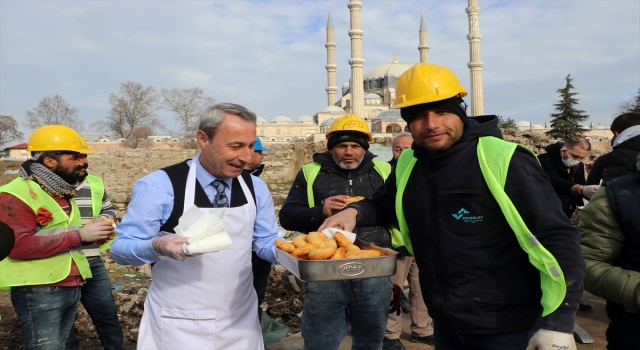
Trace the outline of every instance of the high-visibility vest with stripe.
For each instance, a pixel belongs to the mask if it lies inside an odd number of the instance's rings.
[[[307,181],[307,194],[309,206],[312,209],[315,205],[313,190],[313,184],[321,169],[322,165],[316,162],[314,162],[302,166],[302,170],[306,181]],[[376,160],[372,160],[375,169],[385,182],[391,172],[391,165],[388,163]],[[401,232],[396,228],[390,225],[389,229],[391,232],[391,241],[392,247],[396,248],[404,245]]]
[[[91,195],[92,215],[94,218],[100,215],[102,211],[102,201],[104,193],[104,185],[103,181],[100,177],[88,174],[86,177],[86,181],[89,183]],[[99,246],[99,250],[102,251],[106,250],[110,248],[111,244],[115,238]]]
[[[70,274],[72,260],[76,265],[83,279],[87,279],[92,277],[88,261],[82,251],[82,246],[78,246],[69,251],[45,258],[22,260],[15,260],[7,257],[0,262],[0,289],[8,289],[12,287],[53,284],[63,280]],[[18,198],[30,207],[37,216],[39,207],[48,210],[52,215],[52,221],[37,229],[35,236],[52,236],[66,232],[80,229],[82,225],[79,210],[74,199],[69,200],[71,207],[70,215],[66,214],[59,204],[36,183],[31,180],[25,180],[21,176],[0,188],[0,193],[8,193]]]
[[[530,262],[539,270],[542,293],[541,304],[543,308],[543,316],[550,314],[560,306],[566,295],[566,287],[564,275],[556,259],[535,237],[528,228],[510,199],[504,190],[510,161],[518,145],[498,138],[488,136],[479,138],[476,151],[481,171],[491,193],[499,205],[506,220],[516,236],[520,246],[528,255]],[[400,156],[395,167],[397,191],[395,204],[400,230],[407,249],[413,255],[413,249],[403,207],[403,195],[413,168],[417,161],[412,149],[406,149]]]

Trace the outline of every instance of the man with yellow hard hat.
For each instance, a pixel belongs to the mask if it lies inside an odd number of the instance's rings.
[[[563,213],[558,199],[535,155],[526,148],[502,140],[497,116],[467,117],[463,98],[467,93],[451,70],[442,66],[418,63],[397,78],[396,104],[414,139],[413,146],[402,153],[392,174],[371,199],[355,203],[325,221],[321,228],[339,226],[347,230],[355,226],[389,224],[397,220],[406,247],[415,257],[420,273],[421,290],[434,324],[435,347],[439,350],[458,349],[536,349],[541,350],[576,349],[573,337],[574,319],[582,295],[585,266],[579,246],[580,235]]]
[[[326,135],[328,151],[312,155],[314,162],[303,166],[292,185],[286,201],[280,212],[280,223],[285,229],[302,232],[317,231],[323,220],[344,208],[351,197],[370,197],[378,187],[382,186],[392,167],[388,163],[374,160],[375,155],[367,151],[372,137],[365,121],[354,115],[346,115],[335,120]],[[352,349],[380,349],[385,334],[393,285],[388,277],[305,283],[304,304],[301,329],[305,350],[324,350],[337,349],[347,332],[350,324],[353,341]],[[354,231],[359,239],[383,247],[389,247],[391,241],[389,229],[381,225],[360,225]]]
[[[22,163],[20,170],[21,176],[0,188],[0,221],[8,225],[15,233],[14,246],[8,257],[0,262],[0,289],[10,289],[12,303],[19,320],[24,345],[26,349],[63,349],[75,318],[81,293],[79,288],[92,276],[88,261],[82,251],[82,246],[106,240],[114,230],[110,223],[102,222],[83,227],[79,211],[74,199],[75,191],[87,154],[94,152],[83,147],[80,136],[73,129],[60,125],[48,125],[36,129],[29,138],[28,147],[33,159]]]
[[[117,307],[113,298],[110,278],[101,257],[100,252],[108,249],[115,236],[115,231],[106,242],[98,242],[83,247],[83,252],[89,261],[92,277],[81,288],[81,303],[89,315],[94,325],[100,341],[105,350],[124,350],[122,328],[119,322]],[[76,194],[75,201],[78,207],[83,226],[98,221],[105,221],[115,223],[117,213],[115,208],[111,203],[102,179],[87,172],[89,166],[88,157],[85,157],[77,186],[75,190]],[[79,346],[79,341],[75,333],[75,329],[72,329],[66,342],[65,350],[77,350]],[[92,153],[85,139],[80,135],[82,147]]]

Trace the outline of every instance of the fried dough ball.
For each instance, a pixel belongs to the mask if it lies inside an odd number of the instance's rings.
[[[356,196],[349,198],[347,201],[347,205],[351,203],[359,201],[365,199],[365,197],[361,196]]]
[[[291,254],[293,256],[298,259],[300,259],[300,257],[304,255],[308,255],[312,250],[317,248],[312,244],[307,244],[303,246],[295,249]]]
[[[313,245],[317,248],[322,248],[327,242],[320,236],[325,236],[325,235],[319,232],[310,232],[307,238],[308,243]]]
[[[352,251],[360,251],[361,249],[357,246],[353,244],[349,245],[344,247],[347,252]]]
[[[346,236],[339,232],[337,232],[334,234],[334,238],[337,243],[339,247],[344,247],[349,246],[354,244],[346,237]]]
[[[347,251],[346,256],[346,258],[357,258],[374,257],[378,257],[381,255],[379,251],[373,250],[363,250],[355,251],[351,250],[353,251]]]
[[[274,243],[276,246],[278,248],[288,253],[292,253],[296,248],[294,245],[288,242],[281,240],[275,240]]]
[[[301,247],[307,244],[308,243],[307,240],[308,235],[304,234],[302,234],[297,236],[293,239],[292,244],[297,248]]]
[[[330,259],[344,259],[346,256],[346,251],[344,247],[338,247],[336,251],[331,257]]]
[[[315,249],[311,251],[308,255],[309,259],[312,260],[324,260],[328,259],[335,253],[337,249],[336,245],[327,244],[324,247]]]

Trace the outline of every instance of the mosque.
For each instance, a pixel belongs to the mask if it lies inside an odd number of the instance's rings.
[[[285,116],[277,116],[270,121],[258,116],[257,133],[263,141],[276,141],[313,140],[313,136],[326,133],[334,119],[347,114],[354,114],[366,120],[372,133],[386,136],[407,130],[406,122],[401,119],[399,110],[390,108],[395,102],[395,86],[397,78],[414,64],[399,63],[395,54],[391,63],[380,65],[365,73],[363,71],[365,61],[362,55],[362,37],[364,32],[360,26],[360,14],[363,3],[359,0],[350,0],[347,6],[350,11],[350,29],[348,33],[351,39],[351,57],[348,62],[351,67],[351,78],[343,84],[340,99],[336,96],[339,89],[336,83],[337,65],[335,59],[334,25],[329,11],[326,29],[327,71],[327,107],[311,116],[305,115],[293,120]],[[481,70],[483,64],[480,59],[479,7],[476,0],[468,0],[469,33],[467,37],[470,45],[470,61],[468,65],[471,75],[471,115],[483,115],[482,81]],[[423,14],[421,13],[418,49],[421,63],[427,63],[429,47],[427,40],[427,32]]]

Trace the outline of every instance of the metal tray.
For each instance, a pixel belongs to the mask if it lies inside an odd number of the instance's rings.
[[[276,257],[278,261],[282,265],[300,280],[310,282],[341,280],[391,276],[396,273],[397,252],[393,250],[376,246],[367,242],[356,239],[357,240],[353,243],[362,249],[375,250],[380,251],[382,256],[378,257],[364,258],[352,258],[328,260],[298,260],[288,253],[276,247]]]

